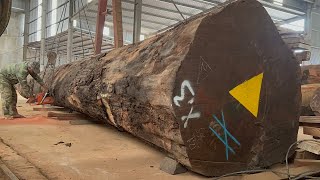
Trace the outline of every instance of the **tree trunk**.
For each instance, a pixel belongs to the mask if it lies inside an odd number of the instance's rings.
[[[180,162],[191,170],[207,176],[217,176],[225,173],[267,166],[283,161],[288,148],[297,138],[299,112],[301,99],[300,84],[300,68],[292,53],[282,40],[271,19],[261,4],[252,0],[239,0],[216,8],[206,15],[199,16],[168,31],[139,43],[120,48],[98,57],[63,65],[55,71],[51,88],[52,94],[57,104],[86,114],[99,121],[107,122],[155,145],[169,152]]]

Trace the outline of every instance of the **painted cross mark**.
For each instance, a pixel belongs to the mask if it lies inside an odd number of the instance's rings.
[[[224,114],[222,110],[221,112],[222,122],[216,117],[218,116],[213,115],[213,117],[215,120],[222,128],[224,132],[224,137],[220,136],[213,128],[209,126],[209,128],[225,146],[226,148],[226,158],[228,161],[229,157],[229,151],[235,154],[235,152],[232,147],[231,148],[228,141],[228,137],[230,137],[238,146],[242,145],[240,143],[227,129],[224,117]]]
[[[213,70],[212,69],[208,63],[206,62],[202,56],[200,56],[199,72],[198,73],[197,84],[200,84],[200,80],[201,81],[205,79],[209,76],[209,72]]]
[[[193,113],[193,106],[192,106],[188,115],[186,116],[182,116],[182,121],[186,121],[184,123],[184,128],[186,128],[188,123],[189,119],[195,119],[200,117],[200,113],[198,112]]]

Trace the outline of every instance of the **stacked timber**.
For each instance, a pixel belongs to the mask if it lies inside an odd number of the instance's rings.
[[[299,112],[301,99],[300,82],[300,68],[292,52],[283,41],[269,15],[260,3],[254,0],[238,0],[220,5],[208,13],[185,22],[170,30],[136,44],[126,46],[96,57],[64,65],[57,68],[52,78],[45,77],[47,82],[52,81],[51,92],[56,104],[85,114],[98,121],[106,122],[114,126],[163,149],[190,170],[208,176],[216,176],[236,171],[265,167],[284,161],[288,147],[297,139]]]
[[[313,136],[314,138],[319,139],[320,139],[320,116],[301,116],[299,121],[301,126],[303,126],[303,130],[304,134]],[[318,155],[320,155],[320,148],[318,149],[319,153]]]
[[[301,115],[303,116],[307,116],[311,115],[312,116],[316,115],[320,115],[320,65],[311,65],[307,66],[303,66],[301,67],[302,77],[302,87],[301,85],[302,93],[302,111]]]
[[[283,40],[292,51],[293,51],[296,58],[301,65],[302,61],[309,61],[311,57],[310,46],[310,45],[305,39],[305,37],[303,33],[294,31],[292,30],[281,27],[277,27],[280,34]]]

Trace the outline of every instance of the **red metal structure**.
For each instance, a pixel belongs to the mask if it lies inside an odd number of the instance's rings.
[[[123,36],[122,19],[122,13],[121,0],[112,0],[113,12],[112,11],[113,17],[114,35],[114,47],[117,48],[122,47],[123,45]]]
[[[97,19],[96,26],[95,46],[95,55],[99,54],[101,53],[101,49],[103,34],[104,25],[105,21],[105,17],[107,13],[107,4],[108,0],[99,0],[98,7]]]

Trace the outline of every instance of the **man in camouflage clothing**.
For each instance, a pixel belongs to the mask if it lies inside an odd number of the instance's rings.
[[[6,119],[10,119],[23,117],[22,115],[18,114],[16,106],[17,102],[17,96],[16,91],[14,87],[15,84],[20,83],[21,89],[20,94],[25,98],[29,98],[33,97],[32,89],[29,86],[27,82],[27,77],[29,74],[42,86],[45,91],[47,91],[47,87],[45,85],[43,81],[37,74],[40,73],[40,66],[39,62],[21,62],[23,63],[12,64],[5,67],[0,70],[0,90],[2,101],[2,107],[3,113]]]

